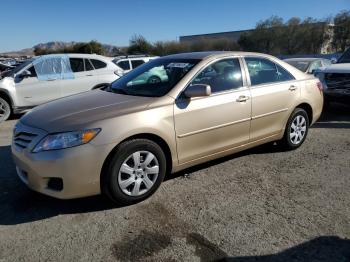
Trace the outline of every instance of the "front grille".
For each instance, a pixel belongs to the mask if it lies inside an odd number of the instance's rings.
[[[14,136],[14,144],[19,147],[25,149],[32,141],[36,136],[37,138],[37,134],[26,132],[21,131],[21,132],[16,133]]]
[[[329,89],[350,89],[350,74],[332,73],[328,73],[326,74],[325,75],[325,81]]]

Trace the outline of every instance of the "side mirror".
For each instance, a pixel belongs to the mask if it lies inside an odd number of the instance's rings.
[[[28,70],[23,70],[25,71],[21,72],[21,74],[17,75],[22,78],[26,78],[32,76],[31,72]]]
[[[198,97],[210,96],[211,94],[211,88],[209,85],[201,84],[196,84],[194,85],[188,86],[185,91],[184,94],[187,98]]]
[[[333,57],[332,59],[331,57],[331,63],[333,64],[337,63],[337,58]]]

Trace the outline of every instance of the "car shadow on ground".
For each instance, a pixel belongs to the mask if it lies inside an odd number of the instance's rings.
[[[122,207],[110,201],[105,196],[99,196],[70,200],[58,200],[29,190],[17,177],[14,164],[12,160],[10,146],[0,146],[0,225],[14,225],[36,221],[56,216],[62,214],[72,214],[92,212]],[[178,177],[185,177],[195,172],[230,160],[252,154],[264,154],[281,152],[281,148],[274,144],[270,143],[261,146],[199,165],[166,177],[165,182]],[[331,107],[321,115],[320,121],[315,124],[314,128],[350,128],[350,108],[339,105]]]
[[[320,261],[324,261],[341,262],[350,261],[350,239],[344,239],[334,236],[322,236],[309,241],[298,245],[281,252],[274,254],[270,255],[258,256],[236,257],[226,258],[216,260],[216,261],[235,262],[292,262],[296,261],[301,262]]]

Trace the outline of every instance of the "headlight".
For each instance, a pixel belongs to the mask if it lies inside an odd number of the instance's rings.
[[[49,135],[42,139],[35,147],[32,152],[35,153],[43,151],[55,150],[73,147],[85,144],[90,142],[102,129],[90,129],[88,130],[72,132],[61,133]]]

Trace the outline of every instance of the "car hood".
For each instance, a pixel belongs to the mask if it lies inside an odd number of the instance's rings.
[[[100,90],[95,90],[59,99],[37,107],[32,110],[23,116],[20,121],[26,125],[42,129],[50,133],[70,131],[79,130],[99,121],[117,116],[134,112],[144,109],[153,102],[155,98],[122,95]]]
[[[325,73],[350,73],[350,63],[340,63],[338,64],[333,64],[325,68],[321,69],[320,68],[320,72]]]

